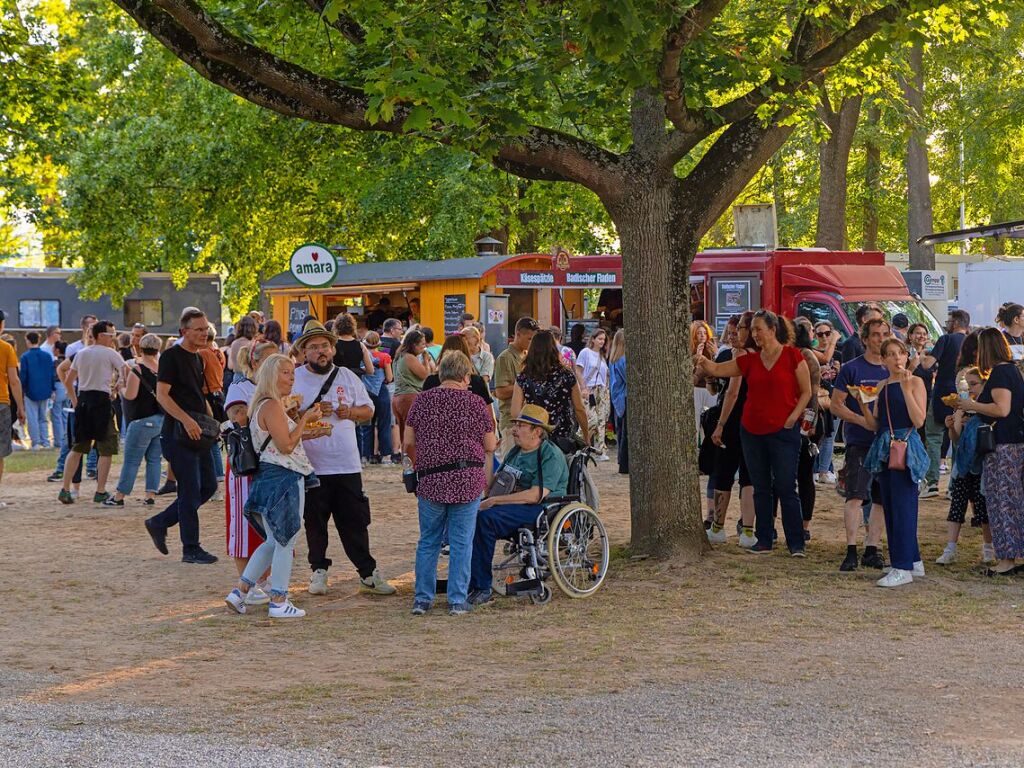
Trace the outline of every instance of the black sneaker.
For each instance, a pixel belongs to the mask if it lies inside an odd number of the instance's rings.
[[[709,531],[711,529],[713,520],[709,519],[705,519],[704,522],[704,527],[705,531]]]
[[[97,472],[93,470],[87,470],[86,474],[87,478],[92,480],[97,478]]]
[[[168,481],[157,491],[157,495],[177,494],[177,486],[175,481]]]
[[[182,563],[199,564],[211,564],[218,561],[217,556],[205,551],[201,547],[188,553],[182,555]]]
[[[142,503],[145,505],[150,506],[155,506],[155,499],[151,498],[145,498]]]
[[[154,524],[150,519],[144,521],[145,527],[158,551],[165,556],[169,553],[166,544],[167,529],[161,528]]]
[[[885,566],[884,559],[878,550],[870,554],[866,553],[862,556],[861,563],[862,567],[882,570]]]
[[[474,607],[490,604],[493,602],[493,598],[491,590],[472,590],[467,597],[467,602]]]
[[[114,507],[125,507],[124,499],[118,500],[112,497],[109,497],[101,502],[103,506]]]
[[[746,552],[752,554],[768,554],[772,552],[772,547],[759,542],[751,547],[744,550]]]
[[[810,530],[805,529],[803,533],[804,535],[804,541],[806,542],[811,540],[811,534]]]
[[[858,565],[857,554],[853,552],[848,554],[842,563],[839,568],[840,572],[856,572]]]
[[[63,472],[59,471],[56,471],[46,478],[47,482],[61,482],[63,478]]]

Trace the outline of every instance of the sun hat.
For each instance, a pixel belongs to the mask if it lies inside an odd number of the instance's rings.
[[[293,346],[301,350],[308,341],[317,337],[324,337],[330,340],[332,344],[336,344],[337,340],[337,336],[333,333],[327,330],[321,322],[313,318],[309,318],[305,323],[303,327],[303,333],[293,341]]]
[[[553,430],[547,410],[537,405],[532,404],[528,404],[523,406],[522,410],[518,416],[511,419],[514,422],[520,422],[540,427],[549,433]]]

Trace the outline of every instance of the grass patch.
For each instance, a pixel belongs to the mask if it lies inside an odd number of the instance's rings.
[[[40,451],[16,451],[6,458],[4,466],[4,473],[20,473],[44,470],[53,470],[59,452],[54,449]]]

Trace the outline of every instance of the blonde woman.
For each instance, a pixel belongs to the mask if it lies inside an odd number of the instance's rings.
[[[243,512],[249,493],[252,478],[234,475],[229,464],[226,469],[226,541],[228,554],[234,561],[240,577],[253,554],[264,540],[245,518]],[[255,392],[256,386],[254,379],[262,362],[277,350],[276,346],[268,341],[244,345],[237,353],[236,360],[238,377],[229,385],[225,399],[225,410],[229,419],[238,426],[246,426],[248,422],[248,406]],[[269,603],[269,596],[264,589],[267,585],[262,582],[252,588],[247,595],[247,605],[255,605]]]
[[[306,612],[294,606],[287,597],[292,566],[294,547],[301,531],[306,487],[319,484],[301,443],[308,424],[322,416],[325,403],[310,408],[294,420],[284,399],[291,397],[296,368],[289,358],[281,354],[273,354],[266,359],[257,374],[255,391],[247,412],[254,445],[261,447],[259,468],[251,487],[245,511],[261,522],[268,537],[252,555],[235,588],[225,598],[226,604],[239,613],[245,613],[248,593],[269,566],[271,570],[269,616],[273,618],[301,618]],[[310,437],[324,434],[313,432]]]
[[[591,336],[585,348],[581,350],[577,357],[576,369],[583,384],[582,394],[586,404],[590,430],[594,437],[593,447],[599,451],[598,461],[610,461],[606,451],[605,438],[605,431],[610,412],[609,381],[609,369],[606,358],[607,332],[597,328]]]
[[[478,375],[489,385],[494,372],[494,358],[490,351],[485,348],[480,330],[474,325],[470,325],[463,330],[461,335],[466,341],[469,348],[469,356]]]

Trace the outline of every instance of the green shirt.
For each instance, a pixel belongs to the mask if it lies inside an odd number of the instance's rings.
[[[550,440],[545,439],[540,446],[543,487],[549,489],[551,496],[566,496],[569,475],[568,466],[563,453]],[[521,489],[532,488],[537,485],[537,450],[526,453],[516,448],[509,452],[509,456],[503,466],[516,476]]]
[[[521,352],[513,346],[508,346],[496,359],[494,365],[494,387],[514,386],[516,378],[521,371],[526,354]],[[504,430],[511,427],[511,412],[512,396],[505,400],[499,399],[499,429]]]
[[[395,364],[393,371],[396,385],[395,390],[395,395],[410,394],[417,394],[422,390],[423,384],[423,380],[417,377],[406,364],[405,357],[403,353],[400,358]]]

